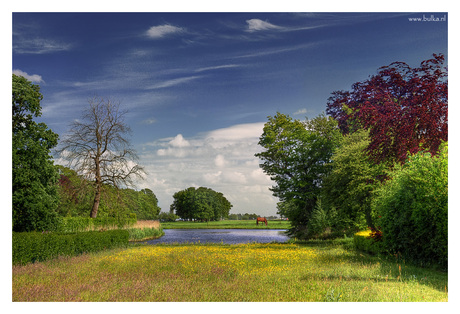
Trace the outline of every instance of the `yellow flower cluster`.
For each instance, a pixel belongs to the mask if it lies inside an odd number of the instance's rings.
[[[172,271],[184,274],[211,273],[220,274],[256,275],[265,272],[280,272],[302,263],[303,259],[306,263],[316,256],[316,252],[311,249],[300,248],[294,244],[257,244],[253,243],[228,246],[222,245],[211,246],[207,245],[171,246],[146,246],[130,248],[102,258],[105,267],[110,268],[110,264],[115,263],[118,270],[122,263],[138,269],[143,268],[159,271]]]

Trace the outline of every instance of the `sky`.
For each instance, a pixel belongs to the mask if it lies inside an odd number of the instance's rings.
[[[254,213],[264,216],[276,215],[276,199],[269,189],[274,183],[262,171],[254,154],[261,151],[258,141],[268,117],[280,112],[300,120],[315,117],[325,112],[327,101],[333,91],[350,89],[352,84],[366,79],[381,67],[399,60],[415,67],[435,53],[441,53],[448,57],[448,22],[435,20],[449,17],[448,13],[437,12],[345,13],[274,12],[268,13],[245,12],[225,13],[12,13],[12,71],[39,85],[43,96],[41,121],[63,138],[73,120],[79,118],[93,96],[113,99],[129,111],[125,121],[132,129],[131,141],[139,156],[139,162],[147,171],[146,179],[136,185],[138,189],[149,188],[157,195],[162,211],[168,212],[175,192],[191,187],[205,186],[221,193],[234,205],[230,213]]]

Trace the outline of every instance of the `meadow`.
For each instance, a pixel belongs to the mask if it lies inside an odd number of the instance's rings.
[[[172,222],[162,222],[161,225],[163,229],[289,229],[291,226],[289,221],[283,220],[269,220],[267,225],[260,223],[257,225],[255,220],[220,220],[222,221],[199,222],[180,221]]]
[[[117,249],[20,266],[13,266],[13,301],[241,301],[263,301],[267,302],[282,301],[353,301],[357,302],[364,301],[448,301],[447,273],[408,265],[387,259],[369,255],[353,250],[351,239],[332,241],[316,241],[284,243],[225,245],[221,244],[169,245],[133,245],[124,249]]]

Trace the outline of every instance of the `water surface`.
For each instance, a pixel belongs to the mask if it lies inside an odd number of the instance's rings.
[[[274,229],[256,230],[258,229],[164,229],[165,235],[157,239],[147,241],[145,242],[150,244],[165,243],[198,243],[196,242],[205,243],[214,243],[235,244],[256,242],[261,243],[268,243],[273,241],[280,242],[285,242],[290,238],[285,233],[286,230]]]

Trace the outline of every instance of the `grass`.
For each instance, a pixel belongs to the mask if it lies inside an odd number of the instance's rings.
[[[311,241],[302,243],[225,245],[221,244],[183,245],[137,245],[124,249],[119,249],[69,258],[62,258],[46,262],[13,267],[13,301],[270,301],[397,301],[447,301],[447,273],[400,264],[348,249],[352,244],[351,239],[339,241]]]
[[[257,225],[255,220],[224,220],[220,221],[200,222],[176,221],[178,222],[162,222],[161,225],[163,229],[289,229],[291,226],[289,221],[273,220],[269,220],[267,225],[260,223]]]

